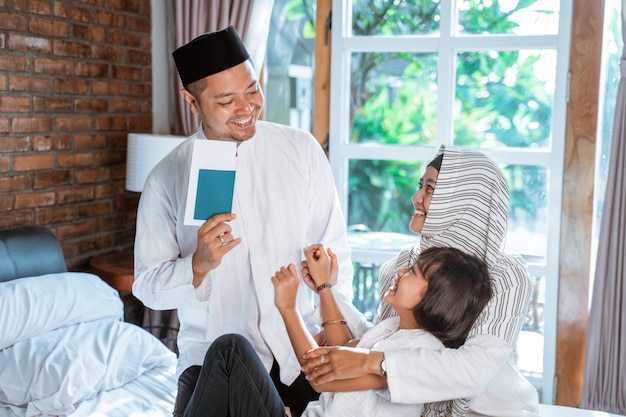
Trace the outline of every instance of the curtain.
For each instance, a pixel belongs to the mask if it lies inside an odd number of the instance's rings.
[[[173,31],[175,48],[187,43],[194,38],[209,31],[222,30],[230,25],[234,25],[245,44],[250,20],[251,21],[252,10],[255,0],[222,0],[218,1],[208,0],[174,0],[174,26]],[[173,134],[187,136],[195,132],[199,125],[199,118],[191,112],[187,104],[178,92],[182,86],[177,72],[174,68],[171,74],[177,87],[176,92],[173,97],[175,113],[173,124]],[[255,55],[249,50],[251,57]]]
[[[588,323],[586,345],[581,408],[597,410],[620,414],[626,414],[626,340],[626,190],[626,49],[622,54],[620,62],[621,75],[618,88],[611,142],[607,183],[600,229],[594,285]],[[621,18],[622,22],[622,38],[626,40],[626,9],[622,0]]]

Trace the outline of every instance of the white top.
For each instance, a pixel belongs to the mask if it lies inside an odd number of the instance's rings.
[[[366,416],[377,417],[417,417],[423,409],[422,404],[400,404],[390,402],[389,392],[385,389],[348,392],[325,392],[321,394],[319,400],[310,402],[304,412],[302,417],[361,417]],[[440,350],[444,345],[431,334],[420,329],[412,329],[398,330],[399,317],[393,317],[379,323],[363,335],[357,347],[370,349],[378,351],[385,351],[389,349],[413,349],[418,347],[433,350]]]
[[[307,244],[322,243],[337,253],[340,269],[338,283],[333,290],[352,300],[352,270],[344,217],[340,207],[329,163],[319,144],[309,133],[282,125],[258,121],[256,135],[238,146],[233,211],[238,217],[230,223],[234,237],[242,237],[242,242],[224,257],[220,266],[213,270],[198,288],[193,288],[191,259],[197,244],[197,226],[183,225],[193,139],[205,137],[201,129],[164,158],[149,175],[139,203],[135,247],[135,279],[132,293],[151,309],[178,309],[180,328],[178,335],[179,360],[177,374],[193,365],[201,365],[212,341],[224,333],[238,333],[250,340],[268,371],[275,357],[280,366],[282,383],[289,384],[300,374],[300,366],[294,353],[281,317],[274,304],[274,289],[270,279],[280,267],[294,262],[299,270],[303,255],[302,250]],[[318,297],[301,282],[296,305],[313,335],[321,329],[310,318]]]

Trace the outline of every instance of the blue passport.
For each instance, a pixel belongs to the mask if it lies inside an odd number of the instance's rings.
[[[217,214],[231,213],[235,178],[235,171],[200,169],[198,173],[198,178],[196,198],[194,213],[194,220],[206,220]]]

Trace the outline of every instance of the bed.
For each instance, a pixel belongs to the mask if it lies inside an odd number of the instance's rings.
[[[176,392],[175,370],[176,355],[157,338],[139,326],[123,321],[123,305],[118,292],[95,275],[81,272],[68,272],[59,242],[47,228],[40,226],[25,226],[0,231],[0,417],[33,416],[114,417],[171,416]]]

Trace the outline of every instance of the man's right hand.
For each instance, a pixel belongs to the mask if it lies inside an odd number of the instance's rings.
[[[232,234],[232,228],[226,222],[235,219],[236,215],[231,213],[215,215],[206,221],[198,230],[198,236],[197,247],[192,259],[193,279],[193,283],[194,287],[198,287],[208,272],[214,269],[221,264],[223,256],[231,250],[241,242],[241,238],[235,238]]]

